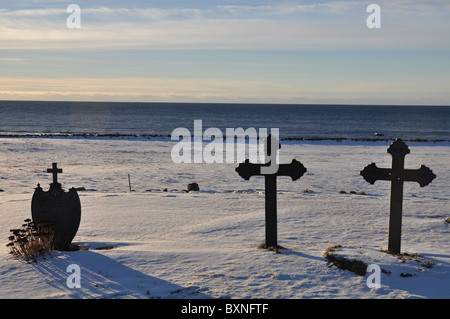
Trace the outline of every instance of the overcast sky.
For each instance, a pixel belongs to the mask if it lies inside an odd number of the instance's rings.
[[[289,0],[259,1],[177,0],[145,1],[93,0],[89,1],[27,0],[2,0],[0,4],[0,100],[43,100],[205,102],[380,104],[450,104],[450,0],[345,1],[299,1]],[[366,8],[373,2],[381,7],[381,28],[368,29]],[[80,6],[81,28],[69,29],[66,22],[70,14],[66,10],[71,2]]]

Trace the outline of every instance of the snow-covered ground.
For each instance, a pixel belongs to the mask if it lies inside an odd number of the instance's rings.
[[[349,142],[287,143],[282,146],[280,161],[286,163],[295,158],[304,164],[308,172],[299,180],[294,182],[288,177],[278,177],[278,243],[284,247],[280,254],[256,248],[264,239],[264,179],[256,176],[245,182],[235,171],[236,164],[175,164],[170,156],[174,142],[153,140],[25,138],[2,138],[0,142],[0,226],[0,298],[282,298],[450,298],[450,275],[449,216],[450,146],[446,144],[407,143],[412,153],[406,156],[405,167],[414,169],[425,163],[438,177],[423,189],[416,183],[405,183],[402,232],[402,252],[417,253],[421,257],[400,259],[380,251],[387,248],[390,183],[379,181],[370,186],[358,173],[373,161],[380,167],[391,167],[391,156],[386,152],[389,142]],[[70,252],[53,252],[52,256],[33,264],[14,260],[6,246],[11,229],[20,227],[24,219],[31,217],[31,197],[38,182],[46,191],[52,176],[45,171],[56,161],[63,171],[58,177],[65,190],[74,187],[85,187],[88,191],[79,191],[82,207],[81,225],[73,242],[89,249]],[[368,273],[363,276],[331,266],[323,255],[326,249],[341,244],[335,253],[350,259],[357,258],[381,268],[381,288],[373,289],[367,286]],[[81,272],[81,288],[69,288],[67,266],[78,264]],[[200,192],[186,193],[187,183],[199,183]],[[129,192],[128,173],[134,191]],[[350,194],[364,190],[366,195]]]

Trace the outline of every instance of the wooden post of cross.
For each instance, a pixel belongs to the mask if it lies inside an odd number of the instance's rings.
[[[279,164],[277,172],[265,172],[264,168],[270,168],[272,159],[275,163],[276,158],[276,154],[270,153],[275,149],[279,149],[280,145],[277,139],[269,135],[266,140],[265,145],[265,151],[266,159],[270,157],[270,161],[264,164],[253,164],[247,159],[235,169],[240,176],[246,180],[248,180],[253,176],[265,176],[265,218],[266,246],[277,248],[277,201],[276,192],[277,194],[276,180],[278,176],[287,176],[291,177],[293,181],[297,180],[306,172],[306,168],[298,161],[294,159],[290,164]],[[278,148],[272,148],[272,145],[278,145]]]
[[[414,170],[408,169],[404,169],[404,157],[411,152],[405,143],[400,139],[396,139],[390,146],[387,151],[392,157],[392,168],[378,168],[374,162],[364,168],[360,173],[367,182],[373,184],[378,180],[384,180],[391,181],[390,215],[389,220],[389,228],[388,251],[394,254],[399,254],[401,245],[402,202],[403,200],[403,183],[409,181],[418,182],[421,187],[428,185],[436,176],[429,168],[423,165],[418,169]]]

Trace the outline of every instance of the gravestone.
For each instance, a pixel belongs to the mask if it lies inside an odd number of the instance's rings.
[[[50,225],[54,231],[53,248],[57,250],[69,250],[71,243],[77,232],[79,227],[81,216],[81,203],[77,191],[72,187],[67,193],[61,188],[61,184],[57,182],[57,175],[63,171],[57,168],[57,163],[53,163],[52,168],[46,171],[53,174],[53,181],[50,185],[50,190],[44,191],[38,184],[33,195],[31,207],[33,223],[37,224],[43,222]]]
[[[373,184],[378,180],[382,180],[391,181],[390,213],[389,220],[389,228],[388,251],[394,254],[400,254],[401,242],[402,205],[403,197],[403,183],[409,181],[418,182],[421,187],[428,185],[436,176],[428,167],[421,165],[419,169],[414,170],[408,169],[404,169],[404,157],[411,152],[405,143],[400,139],[396,139],[390,146],[387,151],[392,157],[392,168],[378,168],[374,162],[365,167],[360,173],[367,182]]]
[[[276,160],[275,154],[270,154],[273,145],[278,145],[278,149],[281,147],[277,139],[269,135],[266,140],[265,146],[265,156],[272,159],[263,164],[258,164],[250,163],[248,158],[235,169],[240,176],[246,180],[248,180],[253,176],[265,176],[265,224],[266,246],[278,248],[277,239],[277,193],[276,180],[278,176],[287,176],[291,177],[293,181],[297,180],[306,172],[306,168],[298,161],[294,159],[290,164],[278,164],[278,171],[274,173],[265,173],[261,171],[261,167],[269,167],[272,160]]]

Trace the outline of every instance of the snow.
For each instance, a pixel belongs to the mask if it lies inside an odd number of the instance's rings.
[[[406,156],[405,167],[414,169],[423,164],[431,168],[438,178],[422,189],[417,183],[405,183],[404,192],[402,236],[402,251],[420,256],[400,258],[383,252],[387,247],[390,183],[381,180],[370,186],[358,173],[373,161],[380,167],[391,167],[391,156],[386,152],[389,142],[342,143],[334,142],[283,143],[279,162],[288,163],[293,157],[303,163],[308,170],[301,179],[294,182],[288,177],[278,177],[278,241],[283,248],[279,254],[256,247],[264,240],[264,179],[256,176],[245,182],[234,170],[237,164],[176,164],[170,159],[171,149],[175,142],[154,140],[35,138],[1,138],[0,143],[1,158],[0,169],[0,236],[4,243],[0,247],[0,298],[127,298],[182,299],[231,298],[235,299],[364,298],[411,298],[446,299],[450,297],[450,269],[449,224],[445,219],[449,217],[449,145],[436,143],[407,143],[412,153]],[[6,246],[11,229],[20,227],[24,219],[31,217],[31,197],[38,182],[46,191],[52,175],[45,172],[56,161],[63,171],[58,177],[65,190],[74,187],[85,187],[88,191],[79,191],[82,207],[81,224],[73,243],[86,248],[80,251],[55,252],[33,264],[14,260]],[[371,273],[361,276],[331,265],[323,256],[327,248],[342,245],[335,251],[338,255],[379,265],[382,270],[380,288],[368,288],[367,281]],[[79,264],[81,272],[81,288],[69,288],[67,266]],[[186,193],[187,183],[199,183],[200,192]],[[350,191],[364,191],[367,195],[351,195]],[[128,191],[128,173],[134,191]]]

